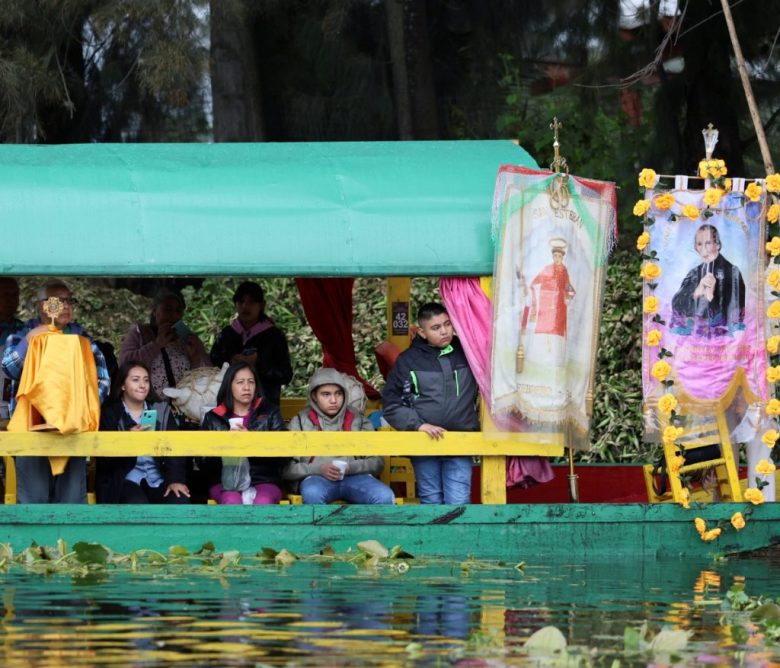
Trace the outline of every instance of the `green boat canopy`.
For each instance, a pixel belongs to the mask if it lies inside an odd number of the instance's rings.
[[[14,275],[150,275],[348,276],[435,275],[476,275],[492,273],[493,251],[490,235],[490,216],[495,178],[502,163],[537,167],[529,154],[510,141],[204,144],[103,144],[54,146],[0,145],[0,198],[4,232],[0,253],[0,273]]]

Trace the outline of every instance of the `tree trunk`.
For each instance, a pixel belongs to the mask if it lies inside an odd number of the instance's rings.
[[[685,58],[686,110],[684,141],[686,158],[684,167],[686,172],[697,173],[697,162],[704,157],[704,146],[701,131],[711,122],[719,131],[719,140],[714,156],[725,160],[730,174],[744,175],[744,167],[737,112],[745,107],[744,96],[732,73],[730,64],[731,48],[728,33],[722,15],[710,17],[718,11],[712,4],[695,2],[689,4],[683,29],[690,26],[698,26],[681,39]]]
[[[427,23],[426,0],[386,0],[387,31],[392,63],[393,85],[399,138],[403,140],[418,139],[436,139],[439,135],[439,127],[434,80]]]
[[[227,3],[223,0],[210,0],[210,26],[211,30],[210,51],[210,63],[213,109],[213,137],[215,142],[265,141],[265,130],[262,109],[262,96],[256,57],[251,34],[251,23],[244,6],[237,8],[234,3]]]

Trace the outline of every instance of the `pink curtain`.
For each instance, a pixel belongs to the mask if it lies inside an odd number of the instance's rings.
[[[472,371],[476,379],[484,401],[490,405],[490,370],[492,327],[492,304],[480,287],[479,279],[471,277],[459,278],[446,277],[440,280],[440,292],[445,306],[459,336]],[[547,482],[555,476],[547,458],[538,457],[507,457],[507,487]]]
[[[315,335],[321,343],[323,351],[323,367],[332,368],[356,378],[363,384],[367,397],[374,399],[379,398],[379,393],[358,374],[352,333],[353,315],[352,289],[354,282],[354,278],[297,278],[296,283],[306,317]]]

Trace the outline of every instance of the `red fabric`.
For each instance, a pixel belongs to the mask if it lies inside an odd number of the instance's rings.
[[[353,278],[297,278],[296,283],[307,320],[323,348],[323,368],[334,368],[340,372],[354,377],[362,383],[367,396],[372,399],[379,399],[379,393],[358,374],[352,332],[353,317],[352,308],[352,296]]]
[[[393,343],[385,340],[374,348],[376,358],[380,372],[386,381],[389,373],[402,351],[398,346]]]
[[[342,431],[350,431],[354,420],[354,415],[351,410],[347,409],[345,412],[344,418],[342,426]],[[317,413],[312,409],[310,408],[308,416],[318,431],[322,431],[321,424]]]

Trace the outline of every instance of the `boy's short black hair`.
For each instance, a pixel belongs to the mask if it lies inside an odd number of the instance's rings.
[[[447,309],[442,304],[435,302],[428,302],[419,307],[417,314],[417,321],[419,325],[425,322],[436,316],[444,314],[448,314]]]

